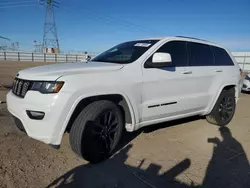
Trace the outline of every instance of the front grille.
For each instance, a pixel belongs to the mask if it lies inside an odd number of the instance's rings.
[[[247,85],[243,84],[243,88],[247,88]]]
[[[31,81],[24,80],[16,78],[15,78],[13,83],[12,92],[14,94],[19,97],[24,98],[28,90],[29,90],[32,83]]]

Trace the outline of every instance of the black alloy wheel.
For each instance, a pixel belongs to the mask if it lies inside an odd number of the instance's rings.
[[[222,121],[226,122],[230,119],[231,119],[232,116],[234,112],[234,101],[235,99],[229,96],[225,96],[221,101],[219,107],[219,113],[222,120]]]
[[[234,116],[234,115],[236,108],[235,93],[235,89],[233,88],[228,90],[223,90],[218,99],[211,112],[206,117],[206,118],[209,123],[221,126],[225,126],[230,123]]]
[[[105,100],[97,101],[90,104],[83,109],[74,122],[70,131],[70,144],[73,151],[79,156],[83,158],[92,163],[97,163],[102,161],[108,158],[115,150],[121,138],[125,123],[123,114],[120,106],[113,102]]]
[[[100,155],[104,155],[108,153],[114,146],[114,141],[116,140],[118,132],[118,118],[116,114],[113,112],[108,110],[97,116],[97,118],[95,120],[90,123],[92,127],[92,133],[94,145],[98,150],[100,153]]]

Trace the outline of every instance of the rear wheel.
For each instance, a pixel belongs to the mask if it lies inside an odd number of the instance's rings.
[[[114,103],[110,101],[102,100],[104,101],[97,101],[90,104],[84,108],[75,121],[71,129],[70,134],[70,144],[73,151],[78,155],[83,158],[92,163],[96,163],[106,159],[110,156],[116,147],[121,137],[124,124],[123,116],[119,106]]]
[[[229,89],[231,90],[223,90],[216,103],[213,109],[210,114],[206,116],[207,121],[210,123],[221,126],[225,126],[230,123],[234,115],[236,107],[235,96],[235,90],[233,89]]]

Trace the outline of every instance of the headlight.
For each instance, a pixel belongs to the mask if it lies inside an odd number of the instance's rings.
[[[49,82],[43,81],[39,82],[38,80],[37,82],[33,82],[33,83],[30,90],[38,91],[44,94],[53,93],[58,93],[61,89],[64,83],[65,82],[53,82],[47,81]]]

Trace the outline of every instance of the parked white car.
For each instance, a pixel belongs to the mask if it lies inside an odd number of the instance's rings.
[[[243,81],[243,85],[242,89],[243,91],[248,92],[250,91],[250,74],[247,74],[244,79]]]
[[[60,145],[64,132],[69,131],[70,144],[75,153],[93,163],[101,161],[111,155],[120,140],[124,127],[129,133],[145,126],[196,115],[205,116],[210,123],[222,126],[227,125],[233,118],[237,101],[241,90],[240,83],[240,68],[230,53],[222,47],[212,42],[186,37],[165,37],[167,38],[144,39],[126,42],[118,45],[97,56],[87,63],[69,63],[44,66],[26,69],[18,72],[14,81],[12,90],[7,95],[7,103],[8,109],[15,119],[17,126],[31,137],[56,147]]]

